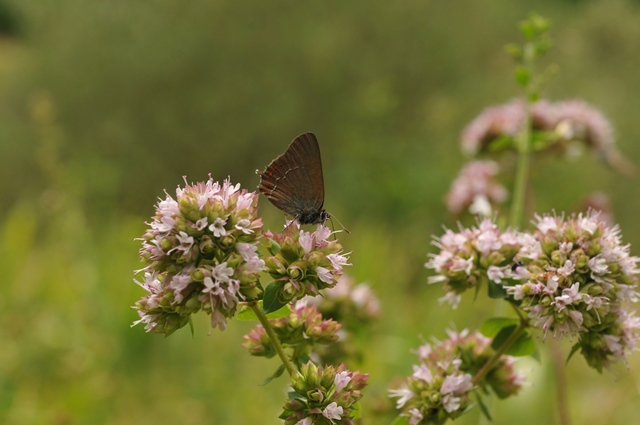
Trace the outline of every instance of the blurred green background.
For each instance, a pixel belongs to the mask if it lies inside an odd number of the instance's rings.
[[[431,234],[440,233],[442,224],[454,226],[441,201],[464,160],[457,143],[462,127],[487,105],[504,102],[517,95],[510,58],[502,51],[506,43],[521,40],[515,25],[534,9],[552,20],[556,46],[547,57],[562,70],[545,92],[550,99],[581,97],[602,109],[616,127],[620,149],[631,162],[640,163],[640,54],[640,0],[453,1],[424,0],[348,2],[219,1],[209,0],[90,1],[0,0],[0,268],[3,282],[0,300],[0,424],[275,424],[287,391],[282,378],[265,387],[258,386],[277,366],[277,361],[249,357],[240,344],[253,323],[232,321],[226,332],[208,332],[207,317],[196,317],[194,337],[186,329],[166,339],[128,326],[137,316],[130,307],[144,292],[132,282],[133,270],[140,268],[136,241],[165,187],[171,194],[186,174],[190,181],[228,177],[253,190],[259,182],[254,170],[261,169],[300,132],[314,130],[322,146],[326,188],[326,208],[353,232],[340,238],[352,257],[351,275],[370,284],[382,302],[382,318],[375,328],[361,369],[372,376],[363,403],[365,424],[388,424],[392,418],[374,411],[390,380],[409,373],[416,356],[409,351],[434,336],[443,339],[445,327],[474,328],[493,312],[493,303],[466,297],[458,310],[438,306],[441,288],[426,285],[425,261]],[[611,171],[588,155],[571,163],[555,160],[535,170],[538,211],[573,209],[589,190],[608,193],[626,241],[640,254],[639,182]],[[640,416],[640,355],[631,355],[629,365],[599,376],[577,355],[568,365],[570,411],[575,424],[631,424]],[[495,424],[556,423],[556,394],[547,349],[542,349],[543,362],[519,361],[530,383],[519,397],[495,404]],[[279,228],[284,217],[262,198],[261,205],[266,227]],[[458,421],[462,424],[481,423],[478,409]]]

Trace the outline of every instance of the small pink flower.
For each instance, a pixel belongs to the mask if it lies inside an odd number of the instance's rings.
[[[221,218],[216,218],[214,222],[209,226],[209,230],[213,233],[214,237],[221,237],[226,235],[226,231],[224,227],[227,221]]]
[[[338,406],[336,402],[332,402],[323,410],[322,415],[328,419],[333,419],[340,420],[344,412],[343,408],[340,406]]]
[[[351,380],[352,379],[349,372],[347,371],[343,371],[338,373],[337,373],[334,380],[335,390],[337,392],[341,392],[348,384]]]
[[[422,364],[420,365],[415,365],[413,366],[414,372],[412,376],[416,378],[424,381],[427,383],[432,383],[433,379],[433,376],[430,370],[426,365]]]
[[[390,397],[398,397],[396,404],[396,409],[400,409],[411,399],[416,395],[407,387],[402,388],[389,390]]]

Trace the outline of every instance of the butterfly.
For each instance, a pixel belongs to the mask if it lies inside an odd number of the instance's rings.
[[[302,225],[323,223],[329,218],[329,214],[323,209],[324,199],[324,186],[320,150],[316,137],[311,131],[300,135],[294,139],[284,153],[273,160],[260,175],[261,179],[259,189],[269,200],[272,204]]]

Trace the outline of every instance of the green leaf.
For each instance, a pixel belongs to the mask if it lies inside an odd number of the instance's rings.
[[[529,356],[531,357],[537,361],[537,362],[541,364],[541,361],[540,352],[536,347],[535,351]]]
[[[521,86],[526,87],[530,82],[532,78],[532,75],[529,69],[521,65],[517,65],[515,69],[514,76],[517,83]]]
[[[270,253],[274,256],[278,253],[279,253],[281,249],[280,245],[276,242],[270,239],[268,241],[270,242],[269,246],[267,248]]]
[[[536,349],[536,346],[528,331],[526,331],[521,334],[511,346],[506,350],[505,354],[521,357],[530,355],[534,353]],[[502,328],[494,338],[491,345],[494,350],[499,350],[509,338],[516,329],[518,325],[513,325]]]
[[[267,314],[277,311],[285,305],[278,300],[279,288],[275,281],[272,281],[265,289],[263,300],[263,311]]]
[[[509,149],[513,149],[516,145],[515,139],[510,136],[503,135],[498,137],[491,141],[487,147],[487,152],[498,152]]]
[[[351,406],[352,412],[352,418],[354,419],[358,419],[362,417],[360,406],[359,408],[359,403],[356,403]]]
[[[514,59],[519,60],[522,58],[523,52],[522,54],[522,49],[519,45],[515,44],[509,44],[505,46],[505,48],[506,52],[514,58]]]
[[[502,284],[498,284],[492,281],[488,281],[488,294],[490,298],[497,299],[502,299],[507,297],[508,295],[506,291],[506,290]]]
[[[489,422],[492,422],[492,418],[489,411],[488,407],[485,404],[479,392],[475,391],[476,398],[478,402],[478,404],[482,413]]]
[[[532,355],[537,352],[537,347],[535,342],[528,331],[525,331],[516,341],[505,353],[512,356],[521,357]]]
[[[284,364],[281,364],[278,368],[274,373],[274,374],[264,380],[260,385],[262,386],[266,385],[272,381],[273,379],[277,378],[282,375],[285,370],[285,368]]]
[[[250,321],[255,321],[259,320],[252,308],[248,306],[242,306],[239,310],[236,316],[237,320]],[[284,306],[277,310],[269,313],[265,315],[269,319],[276,319],[289,316],[291,314],[291,310],[288,305],[284,305]],[[259,301],[258,304],[260,308],[264,310],[262,301]]]
[[[289,400],[298,400],[306,402],[306,401],[305,397],[298,393],[294,391],[291,391],[287,393],[287,395]]]
[[[580,344],[579,342],[575,344],[574,344],[567,358],[566,363],[568,363],[571,358],[580,348]]]
[[[517,326],[519,320],[514,318],[498,317],[494,317],[486,321],[481,325],[480,332],[485,336],[491,338],[495,337],[501,330],[507,327]]]

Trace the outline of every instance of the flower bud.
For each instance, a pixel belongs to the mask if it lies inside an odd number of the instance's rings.
[[[554,250],[551,254],[550,257],[553,265],[557,267],[559,267],[563,266],[566,260],[565,256],[558,250]]]
[[[174,247],[174,242],[168,238],[164,238],[160,241],[160,245],[159,243],[161,249],[166,252],[170,250]]]
[[[277,256],[270,257],[266,257],[265,262],[266,268],[267,266],[268,271],[273,277],[277,277],[286,275],[287,271],[281,259]]]
[[[586,253],[588,256],[593,257],[601,253],[602,249],[600,243],[597,241],[593,241],[587,248]]]
[[[611,262],[607,264],[609,272],[614,275],[618,274],[621,270],[621,268],[619,264],[615,262]]]
[[[208,235],[204,235],[203,237],[202,235],[201,241],[199,247],[200,253],[201,253],[205,256],[207,256],[212,253],[215,249],[215,244],[212,240]]]
[[[592,284],[591,283],[587,289],[587,293],[592,296],[597,296],[601,295],[604,291],[603,287],[600,285]]]
[[[233,253],[230,253],[226,260],[227,265],[232,268],[234,269],[238,269],[244,262],[245,261],[243,257],[239,254],[235,252],[231,252]]]
[[[306,263],[302,261],[296,261],[288,267],[287,272],[288,275],[291,279],[298,280],[298,281],[304,279],[306,266]]]
[[[316,267],[324,264],[326,260],[326,255],[321,252],[317,251],[313,251],[306,258],[309,268],[313,268],[312,269]]]
[[[575,265],[575,270],[579,273],[588,273],[590,270],[588,263],[589,261],[589,257],[585,255],[581,255],[576,258]]]
[[[190,273],[191,278],[195,281],[197,282],[201,282],[204,280],[205,276],[205,274],[202,269],[199,268],[194,270]],[[208,273],[207,273],[208,275],[210,274]]]
[[[579,235],[577,230],[575,226],[575,222],[571,221],[567,223],[565,230],[565,236],[570,242],[575,243],[578,239]]]
[[[236,241],[236,239],[233,235],[232,233],[228,233],[220,239],[220,245],[223,249],[227,250],[231,248],[235,245]]]

